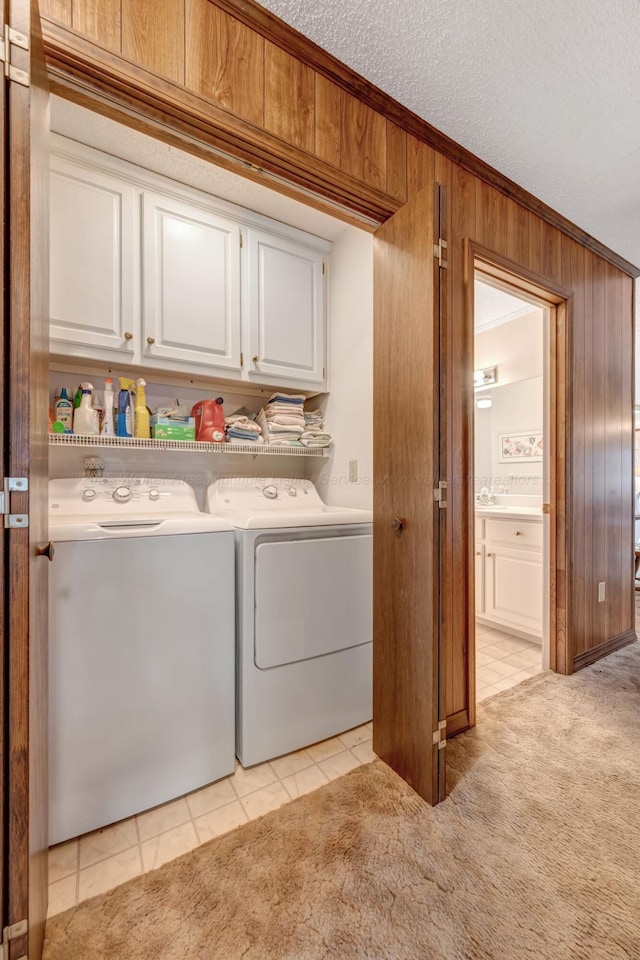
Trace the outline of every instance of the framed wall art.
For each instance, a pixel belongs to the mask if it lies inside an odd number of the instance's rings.
[[[531,431],[515,434],[507,434],[499,435],[499,463],[505,463],[537,461],[543,460],[543,431]]]

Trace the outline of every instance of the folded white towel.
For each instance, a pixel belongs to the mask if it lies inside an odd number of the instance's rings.
[[[300,438],[300,442],[305,446],[310,447],[326,447],[330,446],[332,439],[330,435],[325,433],[310,434],[309,432],[305,432]]]
[[[266,416],[270,424],[287,425],[296,426],[296,427],[300,426],[304,428],[305,422],[303,418],[282,414],[270,415],[269,411],[267,411]]]
[[[260,433],[262,428],[254,421],[245,416],[232,415],[232,416],[226,418],[226,425],[231,426],[238,427],[244,430],[248,430],[253,432]]]

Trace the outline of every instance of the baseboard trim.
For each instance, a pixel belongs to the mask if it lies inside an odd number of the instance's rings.
[[[583,668],[595,662],[605,656],[629,644],[637,639],[636,631],[632,629],[583,652],[574,657],[573,666],[574,672]]]
[[[470,724],[469,717],[469,713],[468,709],[464,708],[463,709],[447,717],[447,724],[446,733],[448,738],[457,734],[469,728]]]

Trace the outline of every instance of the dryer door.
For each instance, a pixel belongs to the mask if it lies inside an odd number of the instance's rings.
[[[265,669],[325,655],[370,642],[372,638],[372,535],[355,535],[260,543],[256,549],[255,663],[258,668]]]

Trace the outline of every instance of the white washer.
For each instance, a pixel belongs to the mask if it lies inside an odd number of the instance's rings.
[[[237,573],[237,755],[244,766],[251,766],[324,739],[368,721],[372,714],[372,519],[369,511],[326,506],[310,480],[278,478],[230,478],[216,481],[208,489],[208,511],[229,520],[236,529]]]
[[[229,523],[199,511],[193,488],[180,480],[103,478],[49,481],[50,538],[55,545],[50,581],[50,841],[51,845],[122,819],[172,799],[233,772],[235,748],[235,688],[234,533]]]

